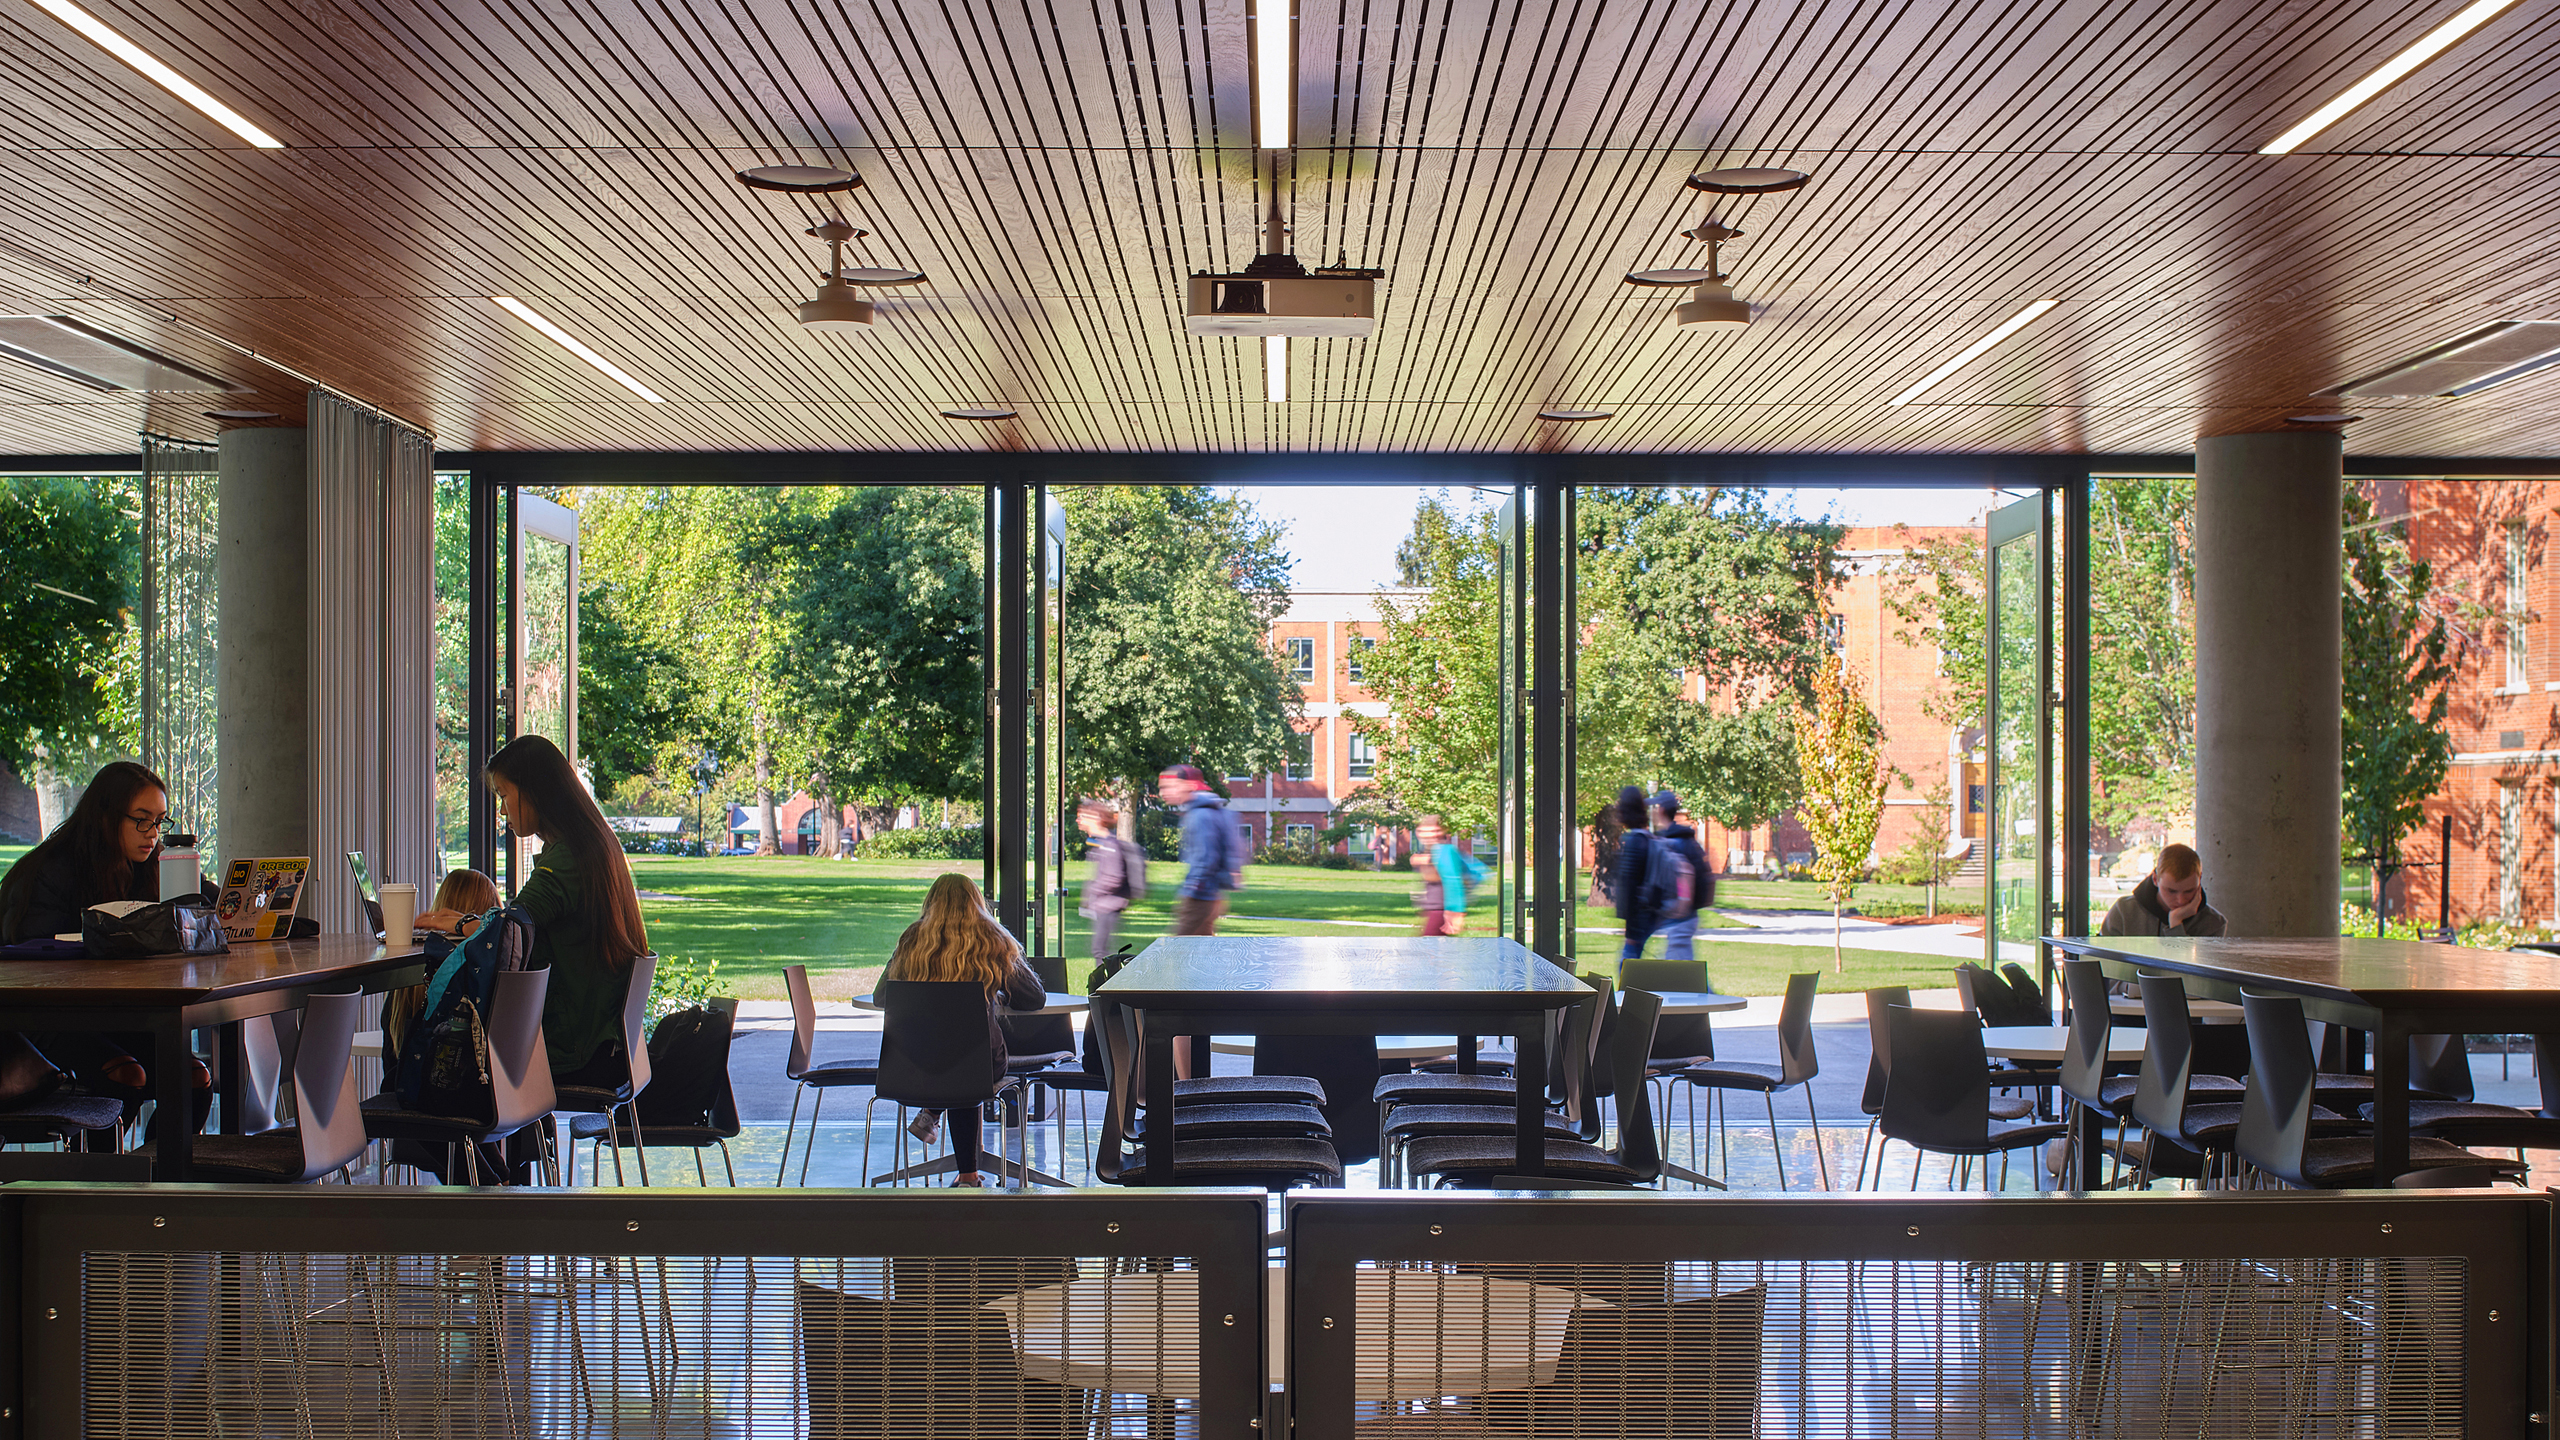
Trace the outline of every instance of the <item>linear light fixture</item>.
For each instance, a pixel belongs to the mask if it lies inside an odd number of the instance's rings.
[[[1887,403],[1896,407],[1906,405],[1933,386],[1956,372],[2038,318],[2060,302],[2050,299],[2037,299],[1998,327],[1940,365]]]
[[[597,352],[514,297],[492,297],[494,302],[538,330],[548,338],[597,370],[650,403],[664,403],[661,396]]]
[[[1288,399],[1288,364],[1287,337],[1282,335],[1266,335],[1264,339],[1266,382],[1266,398],[1269,403],[1286,403]]]
[[[2291,152],[2511,6],[2517,0],[2476,0],[2261,149],[2262,155],[2283,155]]]
[[[95,45],[102,48],[256,148],[281,150],[285,144],[68,0],[35,0],[36,4]]]
[[[1256,126],[1258,147],[1265,149],[1287,149],[1292,145],[1292,105],[1290,0],[1257,0],[1253,23],[1256,73]]]

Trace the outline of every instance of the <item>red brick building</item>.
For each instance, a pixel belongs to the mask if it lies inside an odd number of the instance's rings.
[[[2412,554],[2433,564],[2438,602],[2456,620],[2455,668],[2446,721],[2454,757],[2441,793],[2426,806],[2426,822],[2401,846],[2402,859],[2426,867],[2402,873],[2391,909],[2433,925],[2439,910],[2444,819],[2453,820],[2449,907],[2452,923],[2493,918],[2547,926],[2560,919],[2555,820],[2560,804],[2560,624],[2560,598],[2551,550],[2554,508],[2560,504],[2560,481],[2412,479],[2366,482],[2379,518],[2406,517]]]
[[[1234,811],[1256,847],[1295,835],[1311,843],[1331,822],[1331,811],[1348,795],[1372,781],[1376,758],[1369,742],[1354,733],[1345,717],[1353,714],[1384,715],[1387,707],[1359,682],[1362,649],[1379,634],[1374,592],[1292,591],[1288,609],[1271,626],[1272,647],[1290,667],[1305,696],[1297,755],[1281,774],[1224,777]],[[1390,589],[1390,598],[1414,600],[1421,592]],[[1366,835],[1353,838],[1354,852],[1366,850],[1370,842]]]

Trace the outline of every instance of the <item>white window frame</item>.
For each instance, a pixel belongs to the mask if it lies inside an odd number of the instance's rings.
[[[1346,678],[1353,683],[1363,683],[1365,678],[1364,658],[1376,648],[1377,641],[1372,637],[1354,635],[1348,638],[1346,649]]]
[[[1315,675],[1315,639],[1307,636],[1283,637],[1282,650],[1288,661],[1290,678],[1300,681],[1311,681]]]
[[[1348,745],[1347,776],[1353,779],[1369,779],[1374,777],[1376,761],[1375,742],[1353,730],[1349,737]]]
[[[2525,528],[2521,521],[2510,521],[2503,525],[2506,617],[2505,632],[2505,688],[2514,691],[2524,690],[2528,683],[2527,637],[2523,618],[2528,608]]]
[[[1284,763],[1280,779],[1298,782],[1311,781],[1314,777],[1314,735],[1310,732],[1293,732],[1292,753]],[[1303,762],[1299,757],[1302,749],[1304,757]]]
[[[2498,832],[2499,910],[2500,918],[2510,924],[2519,922],[2522,916],[2523,788],[2521,784],[2500,784],[2499,789]]]

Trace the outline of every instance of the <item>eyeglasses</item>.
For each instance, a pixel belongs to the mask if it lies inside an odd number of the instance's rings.
[[[156,815],[130,814],[124,818],[136,832],[158,835],[166,835],[174,829],[174,817],[166,813]]]

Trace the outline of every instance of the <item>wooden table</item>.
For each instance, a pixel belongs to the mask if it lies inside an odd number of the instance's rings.
[[[2243,1007],[2231,1003],[2191,996],[2188,1002],[2189,1018],[2192,1023],[2215,1025],[2244,1023]],[[2119,995],[2110,998],[2110,1014],[2117,1017],[2144,1017],[2147,1013],[2140,997]]]
[[[1173,1177],[1173,1040],[1180,1035],[1225,1033],[1354,1036],[1452,1033],[1460,1037],[1462,1067],[1471,1067],[1473,1036],[1505,1033],[1515,1040],[1515,1074],[1529,1078],[1547,1074],[1547,1032],[1553,1016],[1588,991],[1581,981],[1509,939],[1430,937],[1169,937],[1152,943],[1102,989],[1137,1012],[1145,1058],[1148,1183],[1169,1185]],[[1545,1086],[1519,1084],[1517,1174],[1543,1174]]]
[[[1355,1388],[1361,1401],[1408,1398],[1417,1380],[1431,1379],[1436,1394],[1478,1396],[1553,1382],[1570,1318],[1577,1309],[1612,1309],[1606,1301],[1524,1281],[1426,1270],[1363,1270],[1355,1276]],[[1201,1394],[1197,1271],[1090,1277],[1005,1297],[982,1307],[1005,1318],[1020,1372],[1029,1379],[1102,1392],[1198,1400]],[[1287,1286],[1276,1266],[1265,1289],[1268,1381],[1282,1383]]]
[[[2371,938],[2245,938],[2047,937],[2045,944],[2098,960],[2110,978],[2129,979],[2144,971],[2178,974],[2193,992],[2236,1003],[2243,989],[2298,997],[2309,1018],[2373,1034],[2376,1184],[2383,1185],[2408,1169],[2409,1038],[2421,1034],[2560,1032],[2560,957]]]
[[[2069,1026],[2011,1026],[1985,1028],[1983,1032],[1984,1051],[1990,1056],[2033,1063],[2060,1064],[2069,1046]],[[2128,1062],[2141,1059],[2145,1052],[2146,1032],[2138,1028],[2110,1028],[2106,1060],[2113,1062]]]
[[[187,1032],[298,1008],[308,994],[356,987],[370,993],[424,981],[428,972],[422,949],[415,945],[391,952],[370,937],[341,935],[299,940],[237,942],[227,954],[118,959],[0,961],[0,1030],[148,1031],[155,1037],[151,1067],[161,1116],[153,1178],[169,1182],[190,1178],[192,1089]]]

